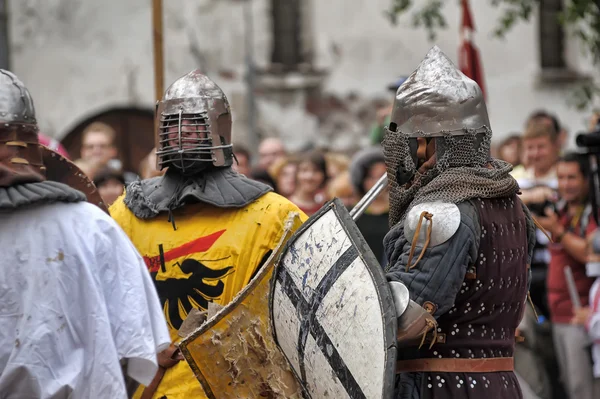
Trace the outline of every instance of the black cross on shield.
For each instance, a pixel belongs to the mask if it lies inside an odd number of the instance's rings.
[[[392,298],[383,271],[342,203],[337,199],[328,203],[305,223],[288,242],[279,260],[271,283],[270,308],[274,339],[288,360],[308,397],[388,398],[393,395],[396,352],[395,344],[396,322]]]

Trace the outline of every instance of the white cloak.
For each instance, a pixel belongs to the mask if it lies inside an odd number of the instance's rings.
[[[72,204],[59,203],[24,208],[0,214],[0,362],[0,399],[57,398],[127,398],[119,360],[128,359],[128,375],[144,385],[149,385],[157,370],[156,354],[169,346],[170,337],[153,283],[142,259],[119,226],[96,206],[83,202]]]

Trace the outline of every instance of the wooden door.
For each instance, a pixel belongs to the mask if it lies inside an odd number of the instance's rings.
[[[119,158],[123,164],[124,170],[138,173],[139,165],[142,160],[154,147],[154,119],[152,110],[131,108],[115,108],[93,116],[84,120],[66,135],[61,142],[65,147],[73,160],[79,159],[83,131],[87,126],[93,122],[98,121],[103,122],[111,126],[116,132],[115,143],[118,149],[119,154]]]

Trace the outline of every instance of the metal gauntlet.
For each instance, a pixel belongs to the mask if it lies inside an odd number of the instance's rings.
[[[398,319],[398,330],[397,339],[398,347],[414,346],[418,344],[420,348],[423,344],[428,333],[433,330],[434,334],[436,334],[437,322],[433,316],[411,299],[406,309],[402,315]],[[435,337],[432,341],[431,346],[436,342]]]
[[[437,322],[431,314],[415,302],[409,299],[409,293],[407,288],[400,282],[393,281],[389,283],[390,288],[394,299],[398,323],[398,328],[397,339],[398,347],[416,346],[418,344],[420,348],[423,344],[428,333],[433,330],[434,336],[431,346],[436,342],[437,328]]]

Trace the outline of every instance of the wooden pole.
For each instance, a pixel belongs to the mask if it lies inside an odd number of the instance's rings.
[[[155,95],[157,102],[162,98],[164,91],[164,68],[163,45],[163,31],[162,0],[153,0],[152,6],[153,28],[153,38],[154,60],[155,90]]]

